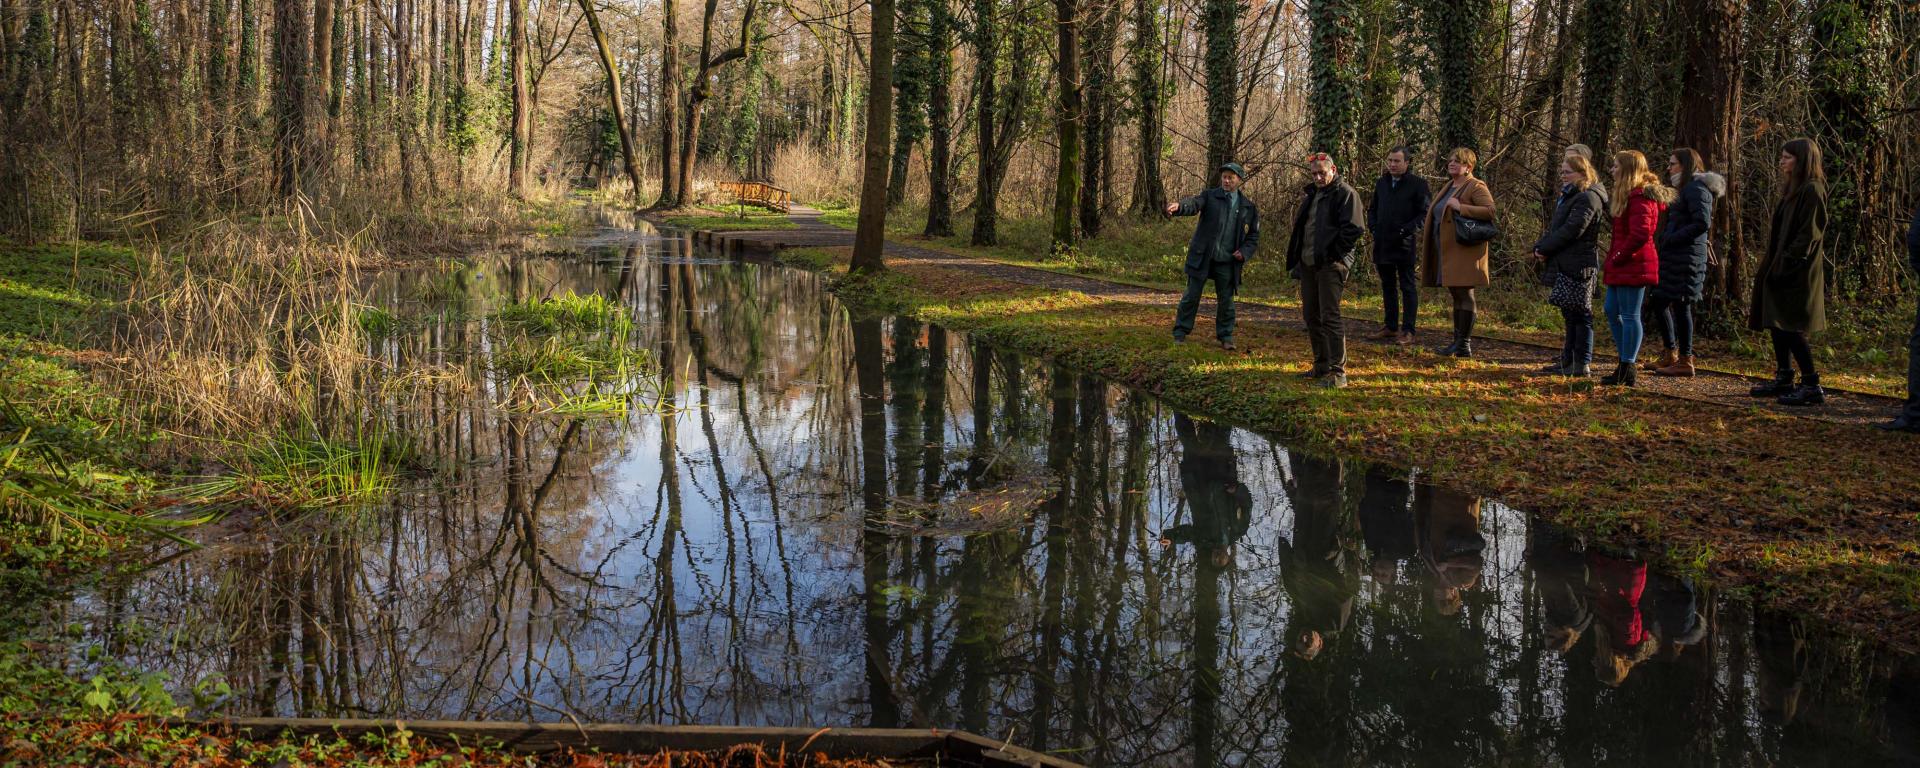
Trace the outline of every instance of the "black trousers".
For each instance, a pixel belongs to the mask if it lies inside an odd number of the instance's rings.
[[[1688,299],[1669,299],[1648,295],[1647,310],[1660,334],[1665,349],[1675,349],[1680,356],[1690,356],[1694,354],[1693,347],[1694,327],[1692,311],[1692,301]]]
[[[1234,304],[1234,299],[1237,288],[1234,277],[1234,264],[1230,261],[1210,261],[1206,274],[1197,275],[1187,271],[1188,284],[1178,306],[1175,324],[1171,334],[1177,339],[1184,338],[1193,330],[1198,310],[1206,283],[1211,280],[1215,284],[1216,307],[1216,337],[1225,342],[1233,337],[1236,316]]]
[[[1418,295],[1415,264],[1376,264],[1381,280],[1384,311],[1384,328],[1412,333],[1415,329]]]
[[[1340,304],[1349,269],[1343,264],[1331,264],[1317,267],[1302,264],[1299,269],[1303,317],[1314,352],[1313,366],[1316,370],[1344,374],[1346,358]]]
[[[1583,304],[1578,306],[1560,307],[1565,328],[1563,340],[1563,356],[1575,365],[1586,365],[1592,362],[1594,334],[1592,308],[1588,305]]]
[[[1820,381],[1812,359],[1807,333],[1802,332],[1784,331],[1776,329],[1769,329],[1776,360],[1776,377],[1781,380],[1791,381],[1793,373],[1793,366],[1796,362],[1800,369],[1802,386],[1818,386]]]

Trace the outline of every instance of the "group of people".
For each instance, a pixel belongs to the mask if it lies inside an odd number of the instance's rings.
[[[1594,326],[1592,296],[1603,286],[1602,307],[1619,361],[1600,383],[1635,387],[1642,371],[1681,378],[1696,375],[1693,305],[1701,299],[1713,254],[1711,235],[1714,207],[1727,190],[1726,178],[1707,169],[1699,153],[1683,146],[1667,155],[1664,175],[1655,172],[1642,152],[1624,149],[1610,157],[1604,184],[1588,146],[1567,146],[1558,168],[1560,188],[1548,226],[1529,251],[1549,303],[1560,310],[1565,328],[1560,354],[1542,371],[1581,379],[1592,374]],[[1325,152],[1306,158],[1309,178],[1292,222],[1284,266],[1300,287],[1303,316],[1314,358],[1302,375],[1326,388],[1346,387],[1346,348],[1340,304],[1359,242],[1369,235],[1382,286],[1384,323],[1372,339],[1415,344],[1418,285],[1447,288],[1451,302],[1451,339],[1438,354],[1472,358],[1476,289],[1490,285],[1489,244],[1498,234],[1493,193],[1474,173],[1478,158],[1471,148],[1455,148],[1447,155],[1447,180],[1436,190],[1412,169],[1412,151],[1403,146],[1392,149],[1366,203]],[[1770,333],[1777,374],[1749,394],[1793,406],[1815,406],[1825,401],[1808,336],[1825,328],[1827,190],[1820,149],[1812,139],[1798,138],[1783,143],[1777,163],[1782,183],[1750,297],[1749,326]],[[1234,350],[1234,300],[1246,262],[1258,249],[1260,234],[1258,208],[1241,190],[1246,173],[1238,163],[1218,168],[1218,186],[1166,206],[1168,216],[1199,216],[1186,258],[1187,287],[1178,307],[1172,338],[1181,344],[1192,330],[1204,288],[1212,281],[1216,294],[1215,334],[1224,349]],[[1920,433],[1920,316],[1916,319],[1909,350],[1909,395],[1900,414],[1880,428]],[[1916,214],[1906,242],[1914,268],[1920,271],[1920,211]],[[1663,346],[1658,356],[1641,357],[1647,322],[1655,325]]]

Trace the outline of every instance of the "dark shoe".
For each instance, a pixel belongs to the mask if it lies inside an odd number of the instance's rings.
[[[1348,385],[1347,378],[1344,373],[1331,373],[1317,380],[1316,386],[1322,388],[1333,389],[1344,388]]]
[[[1676,349],[1668,348],[1663,351],[1659,358],[1644,361],[1640,367],[1650,372],[1655,372],[1674,365],[1680,360]]]
[[[1451,343],[1435,350],[1435,353],[1441,356],[1451,357],[1457,355],[1462,345],[1462,341],[1457,335]]]
[[[1220,344],[1223,350],[1229,351],[1233,351],[1237,349],[1236,345],[1231,338],[1226,339],[1221,339]]]
[[[1691,355],[1681,356],[1675,363],[1661,367],[1655,370],[1656,375],[1675,377],[1692,377],[1696,375],[1695,358]]]
[[[1622,362],[1618,364],[1614,372],[1602,378],[1601,383],[1605,385],[1615,385],[1632,387],[1637,385],[1637,368],[1634,364]]]
[[[1183,345],[1186,341],[1186,337],[1182,335],[1174,335],[1173,338],[1173,343],[1176,345]]]
[[[1400,332],[1397,337],[1395,342],[1400,346],[1412,346],[1415,342],[1415,333],[1410,330]]]
[[[1470,335],[1469,337],[1462,337],[1452,355],[1457,358],[1468,359],[1472,357],[1472,343]]]
[[[1396,339],[1399,333],[1395,328],[1387,327],[1367,336],[1370,340],[1383,341],[1387,341]]]
[[[1825,399],[1824,391],[1819,385],[1803,385],[1792,392],[1781,396],[1776,400],[1779,404],[1791,406],[1811,406],[1823,404]]]
[[[1324,377],[1329,373],[1328,369],[1317,366],[1315,366],[1298,374],[1299,377],[1311,380],[1319,379]]]
[[[1891,432],[1899,432],[1920,433],[1920,420],[1913,419],[1903,414],[1898,416],[1887,422],[1879,422],[1872,425],[1875,429]]]
[[[1779,377],[1769,383],[1755,386],[1750,389],[1750,396],[1758,398],[1770,398],[1784,396],[1795,391],[1791,376]]]
[[[1553,374],[1563,374],[1568,365],[1564,358],[1562,358],[1537,370],[1542,373]]]
[[[1559,375],[1575,378],[1587,378],[1591,376],[1591,372],[1590,365],[1585,363],[1578,363],[1569,366],[1561,371]]]

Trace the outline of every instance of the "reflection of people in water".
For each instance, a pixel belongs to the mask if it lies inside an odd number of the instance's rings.
[[[1364,492],[1359,505],[1359,521],[1369,557],[1369,571],[1374,582],[1391,585],[1397,579],[1399,562],[1412,559],[1417,553],[1416,533],[1409,503],[1412,495],[1412,487],[1408,478],[1396,475],[1385,466],[1370,467],[1366,474]]]
[[[1659,649],[1668,660],[1678,658],[1687,648],[1698,644],[1705,638],[1707,631],[1706,623],[1698,608],[1698,597],[1695,587],[1688,578],[1655,572],[1649,575],[1648,589],[1644,601],[1653,624],[1653,631],[1659,639]]]
[[[1288,485],[1294,517],[1291,537],[1280,541],[1278,551],[1283,585],[1291,604],[1289,636],[1290,651],[1304,659],[1313,659],[1343,630],[1351,614],[1353,600],[1359,586],[1358,561],[1359,533],[1356,519],[1344,501],[1344,469],[1341,461],[1309,457],[1296,451],[1288,454],[1293,479]]]
[[[1594,595],[1595,672],[1598,679],[1607,686],[1618,687],[1634,667],[1652,656],[1657,649],[1657,638],[1647,628],[1641,604],[1647,581],[1647,568],[1644,562],[1614,557],[1591,551],[1587,557],[1587,566],[1591,576]]]
[[[1590,627],[1593,617],[1587,583],[1587,565],[1580,540],[1569,531],[1537,519],[1528,521],[1528,546],[1525,560],[1534,573],[1537,592],[1540,596],[1545,624],[1545,645],[1548,650],[1564,656]]]
[[[1160,543],[1168,547],[1177,542],[1192,543],[1199,554],[1195,571],[1193,642],[1193,677],[1190,708],[1195,765],[1216,765],[1215,753],[1221,673],[1220,666],[1221,579],[1233,560],[1233,546],[1249,529],[1252,505],[1250,491],[1239,481],[1230,427],[1215,423],[1197,422],[1184,414],[1176,414],[1174,424],[1183,451],[1179,465],[1182,488],[1191,514],[1191,522],[1163,530]]]
[[[1433,576],[1431,595],[1435,608],[1443,615],[1456,616],[1462,608],[1464,592],[1477,584],[1482,570],[1486,541],[1479,529],[1481,510],[1480,499],[1452,490],[1422,483],[1413,491],[1416,526],[1421,538],[1420,555]]]
[[[1216,423],[1195,421],[1185,414],[1175,414],[1175,430],[1182,447],[1179,469],[1182,487],[1191,516],[1191,523],[1172,526],[1162,531],[1161,544],[1192,543],[1206,562],[1217,568],[1225,568],[1232,562],[1233,546],[1249,529],[1252,504],[1250,491],[1238,479],[1236,458],[1231,442],[1231,427]]]

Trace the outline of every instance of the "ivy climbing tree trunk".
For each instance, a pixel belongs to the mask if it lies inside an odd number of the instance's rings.
[[[528,162],[529,121],[526,19],[526,0],[507,0],[508,44],[508,62],[510,86],[511,111],[509,127],[509,190],[515,197],[524,197]]]
[[[1354,157],[1341,157],[1343,165],[1353,170],[1357,178],[1376,167],[1389,149],[1400,141],[1387,133],[1393,124],[1396,92],[1400,87],[1402,72],[1395,48],[1393,15],[1395,3],[1391,0],[1360,0],[1358,7],[1360,82],[1356,116]]]
[[[1309,65],[1311,124],[1310,150],[1330,153],[1343,168],[1351,164],[1359,88],[1359,68],[1357,64],[1358,10],[1356,0],[1309,0],[1307,11],[1310,32]]]
[[[1709,166],[1729,179],[1728,193],[1714,205],[1713,240],[1720,255],[1717,265],[1710,265],[1704,298],[1710,307],[1740,306],[1746,288],[1740,274],[1744,255],[1744,240],[1739,213],[1741,192],[1738,174],[1733,172],[1739,152],[1743,69],[1741,57],[1744,4],[1741,0],[1686,0],[1678,10],[1685,54],[1679,89],[1688,96],[1680,100],[1675,121],[1675,146],[1695,149]]]
[[[1830,287],[1835,292],[1886,293],[1899,271],[1886,235],[1894,227],[1872,223],[1892,220],[1882,200],[1881,179],[1885,172],[1885,140],[1882,124],[1887,108],[1888,84],[1892,79],[1888,63],[1887,3],[1870,0],[1823,0],[1814,7],[1809,84],[1814,134],[1824,152],[1829,191],[1828,253],[1837,270]]]
[[[892,80],[895,15],[895,0],[871,0],[871,41],[868,53],[868,97],[863,155],[863,170],[858,218],[850,267],[852,273],[876,274],[884,271],[885,222],[887,213],[886,198],[889,168],[888,148],[892,118]]]
[[[1591,147],[1594,152],[1596,165],[1604,171],[1611,151],[1613,125],[1617,109],[1616,98],[1618,75],[1626,60],[1628,40],[1626,32],[1628,13],[1626,0],[1587,0],[1583,22],[1585,48],[1581,113],[1577,138]]]
[[[1071,250],[1076,246],[1075,216],[1080,189],[1081,135],[1083,119],[1082,86],[1080,68],[1081,51],[1079,45],[1080,10],[1078,0],[1054,0],[1056,43],[1056,85],[1058,101],[1056,107],[1057,163],[1052,218],[1051,252],[1057,254]]]
[[[1164,145],[1162,72],[1165,58],[1160,33],[1161,0],[1134,0],[1132,10],[1133,33],[1128,54],[1132,64],[1131,83],[1134,103],[1138,118],[1138,136],[1135,157],[1136,169],[1130,212],[1139,217],[1159,216],[1167,203],[1161,168],[1161,157]]]
[[[1204,62],[1207,113],[1206,148],[1206,168],[1201,171],[1205,186],[1214,186],[1217,168],[1233,159],[1234,141],[1233,119],[1236,111],[1238,64],[1236,57],[1239,5],[1237,0],[1205,0],[1203,8],[1205,41]]]
[[[978,151],[976,196],[974,201],[975,221],[969,241],[975,245],[997,245],[998,197],[1019,133],[1034,79],[1034,68],[1023,66],[1029,58],[1029,36],[1022,32],[1026,10],[1023,0],[1014,0],[1005,17],[999,15],[997,0],[974,0],[975,81],[977,90],[975,105]],[[1009,81],[1002,88],[998,78],[1003,61],[1002,40],[1010,30],[1011,42],[1004,57],[1004,62],[1012,62]]]
[[[303,156],[307,134],[308,30],[304,0],[275,0],[275,77],[274,100],[275,134],[274,140],[276,192],[281,197],[290,199],[301,192]]]
[[[895,91],[895,142],[890,171],[887,201],[889,206],[899,205],[905,199],[912,149],[925,137],[928,128],[926,110],[928,97],[931,60],[927,36],[931,4],[939,0],[900,0],[895,39],[895,65],[893,75],[893,87]]]
[[[1478,36],[1488,19],[1488,0],[1429,0],[1425,15],[1429,24],[1428,36],[1437,46],[1435,68],[1439,83],[1438,152],[1444,153],[1454,147],[1480,148],[1474,119],[1479,113],[1480,95],[1475,76],[1482,54],[1477,48]]]
[[[930,0],[930,14],[928,22],[929,80],[928,116],[930,132],[929,149],[929,189],[927,217],[923,233],[931,238],[953,235],[951,216],[951,152],[953,141],[953,107],[951,90],[954,36],[953,13],[948,0]]]

